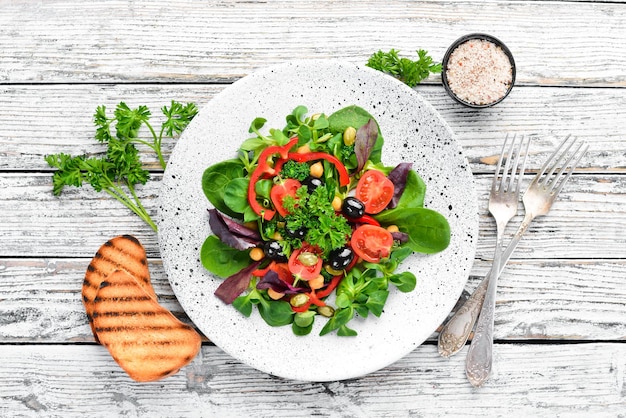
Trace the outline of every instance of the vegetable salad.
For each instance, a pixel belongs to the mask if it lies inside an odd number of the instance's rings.
[[[266,120],[257,117],[248,129],[253,136],[242,143],[236,158],[220,162],[207,168],[202,177],[203,191],[214,208],[207,210],[212,233],[205,241],[200,252],[201,261],[208,271],[224,279],[214,294],[247,316],[251,316],[254,306],[269,326],[290,326],[296,335],[310,334],[315,320],[325,320],[319,335],[335,332],[341,336],[353,336],[358,333],[348,325],[355,316],[381,315],[392,285],[402,292],[410,292],[415,288],[417,279],[413,273],[406,271],[397,272],[398,265],[413,252],[436,253],[446,248],[450,240],[450,226],[443,215],[423,206],[426,189],[424,182],[407,162],[391,167],[382,164],[383,136],[375,119],[365,110],[355,105],[343,108],[330,115],[316,114],[309,116],[307,107],[298,106],[286,118],[286,127],[262,133]]]

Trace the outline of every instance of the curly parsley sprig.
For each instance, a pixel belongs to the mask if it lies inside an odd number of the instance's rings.
[[[295,198],[287,195],[282,202],[289,213],[285,218],[287,227],[291,230],[298,230],[302,228],[307,231],[304,240],[319,247],[325,259],[332,250],[343,247],[352,231],[348,222],[344,216],[336,214],[332,206],[332,195],[326,187],[317,187],[313,192],[309,194],[305,185],[297,190]],[[297,239],[284,237],[293,246],[299,247],[302,243]]]
[[[392,75],[412,88],[425,79],[432,73],[440,73],[442,70],[442,64],[433,62],[433,60],[426,51],[421,49],[417,51],[418,59],[414,61],[408,58],[400,57],[398,50],[392,49],[388,52],[384,52],[380,50],[372,55],[366,64],[369,67],[383,72]]]
[[[104,191],[115,198],[145,221],[156,232],[157,227],[142,204],[136,192],[135,185],[145,184],[149,178],[149,172],[143,168],[136,144],[146,145],[156,153],[162,168],[166,167],[161,148],[163,136],[173,137],[181,133],[199,111],[193,102],[185,105],[172,101],[170,107],[165,106],[161,109],[166,118],[162,125],[158,136],[150,123],[151,113],[145,105],[132,109],[122,101],[117,106],[112,117],[108,117],[105,106],[98,106],[94,115],[94,123],[96,127],[95,140],[108,145],[105,154],[100,157],[73,156],[63,153],[45,156],[45,160],[50,166],[57,169],[53,176],[53,195],[60,195],[65,186],[81,187],[84,183],[88,183],[98,192]],[[140,128],[145,125],[152,135],[152,143],[138,137]],[[115,136],[110,132],[115,128]]]

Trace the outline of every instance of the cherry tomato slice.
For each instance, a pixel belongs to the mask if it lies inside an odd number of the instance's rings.
[[[291,285],[293,284],[294,280],[294,278],[290,271],[287,263],[276,263],[270,268],[275,272],[276,272],[281,280]]]
[[[304,245],[303,247],[292,252],[288,262],[289,271],[295,276],[307,281],[316,278],[321,272],[323,261],[322,257],[313,250],[314,249]]]
[[[381,258],[386,258],[390,255],[390,251],[393,244],[393,238],[391,233],[384,228],[378,226],[365,224],[358,227],[353,233],[351,239],[351,246],[354,252],[365,261],[376,263],[380,262]]]
[[[297,190],[301,187],[301,183],[295,179],[287,179],[273,186],[270,192],[270,197],[274,206],[280,215],[284,216],[290,213],[283,207],[283,201],[286,196],[290,196],[295,197]]]
[[[389,203],[393,197],[394,193],[394,183],[386,177],[383,173],[377,170],[367,170],[359,180],[356,189],[355,197],[364,203],[365,207],[365,212],[371,214],[376,214],[382,211]]]

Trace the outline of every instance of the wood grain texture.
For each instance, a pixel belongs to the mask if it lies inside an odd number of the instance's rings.
[[[488,32],[504,40],[516,57],[519,84],[590,86],[626,86],[626,59],[620,41],[626,38],[626,11],[620,4],[577,2],[575,9],[566,2],[466,2],[354,1],[286,1],[266,2],[234,1],[145,3],[130,1],[107,1],[87,4],[75,1],[49,1],[36,4],[26,1],[14,1],[4,5],[0,18],[0,63],[0,81],[5,83],[130,82],[144,81],[189,82],[230,82],[260,67],[290,59],[315,59],[330,58],[363,63],[374,50],[395,48],[410,54],[418,48],[426,48],[440,61],[448,47],[458,37],[470,32]]]
[[[626,289],[622,283],[626,273],[626,260],[555,260],[516,260],[507,267],[499,282],[495,320],[495,337],[498,341],[511,340],[581,340],[626,341]],[[0,258],[0,340],[4,343],[33,343],[94,342],[80,296],[81,283],[89,259],[39,258],[18,259]],[[149,265],[153,285],[160,304],[187,323],[191,323],[178,303],[169,285],[160,260],[151,258]],[[489,262],[478,260],[474,265],[465,290],[471,293],[490,266]],[[438,335],[434,332],[429,341],[434,341]]]
[[[103,242],[115,236],[132,233],[145,246],[148,257],[159,257],[157,235],[135,215],[116,200],[103,193],[98,193],[88,187],[67,189],[60,197],[52,196],[51,174],[0,173],[0,214],[0,256],[9,257],[91,257]],[[536,219],[520,243],[513,258],[626,258],[626,177],[619,175],[614,176],[577,174],[570,180],[547,216]],[[485,208],[492,176],[482,175],[474,177],[479,203],[480,226],[476,257],[490,260],[493,256],[495,225]],[[137,190],[148,211],[158,223],[159,174],[153,174],[153,180]],[[522,217],[516,217],[510,225],[518,225]],[[512,226],[507,236],[515,231]],[[532,179],[529,174],[526,184]]]
[[[626,344],[589,344],[565,345],[496,345],[494,349],[495,360],[492,378],[483,388],[475,389],[467,383],[462,366],[466,349],[459,355],[449,359],[440,358],[434,345],[421,346],[402,359],[384,369],[362,378],[328,383],[311,383],[277,379],[235,361],[214,346],[204,346],[199,356],[179,373],[159,382],[140,384],[131,381],[101,346],[30,345],[26,346],[0,345],[0,355],[7,364],[0,371],[0,414],[26,416],[130,416],[145,417],[160,416],[311,417],[343,417],[486,416],[525,416],[542,417],[567,416],[623,417],[625,409],[624,396],[626,377]]]
[[[562,137],[568,134],[576,135],[590,144],[590,152],[581,165],[587,171],[607,173],[626,173],[626,155],[622,142],[626,126],[626,89],[604,88],[584,89],[517,87],[505,101],[491,109],[474,110],[460,106],[445,94],[442,86],[421,85],[415,89],[439,111],[458,138],[458,142],[475,173],[492,172],[505,134],[517,133],[534,137],[528,167],[538,167]],[[154,126],[160,126],[163,120],[160,109],[174,99],[183,102],[195,102],[201,107],[227,86],[221,85],[92,85],[0,86],[3,101],[6,105],[0,107],[0,170],[19,171],[50,170],[44,159],[45,155],[62,152],[74,155],[102,153],[104,147],[94,140],[93,114],[97,106],[106,105],[110,113],[121,100],[132,106],[146,105],[152,110]],[[147,169],[160,169],[153,153],[140,146]],[[166,158],[177,141],[167,138],[163,143]],[[148,129],[142,129],[142,139],[148,139]],[[323,108],[310,111],[328,111]],[[246,138],[232,139],[242,141]]]

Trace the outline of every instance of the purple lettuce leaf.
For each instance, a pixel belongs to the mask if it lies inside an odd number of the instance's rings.
[[[378,137],[378,127],[376,123],[372,118],[367,123],[359,128],[356,133],[356,137],[354,147],[355,154],[357,159],[357,173],[361,171],[369,158]]]
[[[261,263],[261,261],[256,261],[224,280],[218,287],[214,293],[214,295],[227,304],[230,304],[249,287],[253,272],[256,270]]]
[[[218,212],[225,223],[228,227],[230,231],[237,235],[255,240],[259,242],[262,240],[260,233],[256,230],[249,228],[234,220]]]
[[[257,289],[266,289],[270,288],[276,292],[280,293],[289,294],[295,294],[300,293],[308,289],[295,287],[284,281],[280,279],[279,275],[273,270],[269,270],[257,284]]]
[[[387,207],[387,209],[391,209],[396,207],[405,189],[408,175],[412,167],[412,163],[403,162],[399,164],[389,173],[388,178],[394,185],[394,194],[390,202]]]
[[[209,209],[209,223],[212,231],[222,242],[231,247],[243,251],[258,246],[261,242],[261,238],[257,231],[252,230],[244,226],[225,216],[215,209]]]

